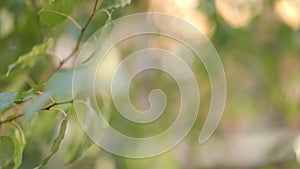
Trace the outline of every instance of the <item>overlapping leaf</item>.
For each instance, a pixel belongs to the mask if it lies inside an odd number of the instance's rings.
[[[7,165],[14,157],[14,145],[13,141],[10,137],[6,136],[0,136],[0,168],[1,168]]]
[[[87,150],[92,144],[91,140],[90,140],[86,134],[85,136],[84,134],[83,139],[81,143],[78,147],[74,153],[73,155],[72,153],[70,160],[66,163],[69,164],[77,160],[84,155]]]
[[[80,0],[54,0],[40,10],[39,13],[41,23],[42,23],[51,27],[53,27],[64,21],[71,14],[73,10]]]
[[[23,68],[29,68],[33,66],[41,57],[45,55],[48,48],[52,43],[54,41],[50,38],[47,42],[34,46],[32,50],[28,53],[19,57],[17,61],[14,63],[9,65],[8,68],[7,77],[13,68],[14,69],[18,67]]]
[[[14,165],[13,169],[18,169],[22,162],[23,154],[24,147],[26,143],[24,136],[24,134],[21,128],[18,124],[14,124],[17,125],[18,129],[17,131],[16,129],[15,136],[11,139],[13,139],[14,145],[15,146],[14,153],[13,162],[14,160]]]
[[[51,148],[51,153],[45,158],[44,159],[41,164],[40,166],[36,167],[35,168],[35,169],[39,169],[47,164],[48,162],[51,158],[59,149],[59,147],[61,143],[64,138],[66,129],[67,127],[67,123],[68,119],[66,117],[62,122],[60,126],[59,132],[53,143],[52,147]]]
[[[1,112],[11,106],[14,102],[16,97],[17,97],[18,93],[16,92],[3,92],[1,93],[0,94],[0,115],[1,113]]]

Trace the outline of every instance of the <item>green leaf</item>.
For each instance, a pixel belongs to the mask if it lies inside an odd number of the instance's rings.
[[[18,94],[17,92],[3,92],[1,93],[0,94],[0,112],[1,112],[9,107],[14,103],[15,99]]]
[[[26,143],[24,138],[24,134],[21,128],[19,127],[21,126],[17,126],[18,128],[18,130],[16,130],[15,137],[13,137],[13,141],[15,146],[14,152],[14,156],[13,161],[14,161],[14,165],[13,169],[18,169],[18,167],[22,164],[22,160],[24,147]]]
[[[40,10],[38,14],[39,14],[41,23],[42,23],[51,27],[53,27],[64,21],[66,19],[67,19],[72,12],[75,6],[77,5],[80,0],[53,0],[55,1],[51,1],[50,4],[47,5]]]
[[[38,96],[35,94],[32,94],[28,95],[19,99],[15,100],[16,105],[17,104],[20,104],[28,101],[32,99],[34,99]]]
[[[77,160],[82,156],[84,155],[86,151],[92,144],[91,140],[89,139],[87,135],[84,135],[83,139],[80,145],[76,150],[74,154],[72,155],[70,159],[67,163],[68,164],[69,164]]]
[[[47,164],[48,162],[51,158],[59,149],[59,147],[61,143],[64,138],[66,129],[67,127],[67,123],[68,119],[66,117],[62,122],[60,126],[59,132],[53,143],[52,147],[51,148],[51,153],[45,158],[44,159],[41,164],[40,166],[36,167],[35,168],[35,169],[39,169]]]
[[[109,39],[110,37],[111,32],[114,26],[114,23],[110,21],[112,21],[112,14],[113,10],[112,10],[106,21],[105,26],[104,25],[101,29],[101,36],[102,40],[105,40],[105,38]],[[85,60],[81,62],[81,64],[85,64],[93,59],[97,53],[97,51],[93,51]],[[94,45],[93,43],[98,43],[96,42],[92,42],[92,46],[93,45]],[[98,44],[94,44],[96,45]]]
[[[8,66],[8,70],[6,75],[8,76],[12,69],[19,67],[23,69],[25,68],[29,68],[33,66],[41,57],[45,55],[48,48],[52,43],[53,41],[50,37],[47,42],[34,46],[32,50],[28,53],[21,56],[20,56],[16,62],[11,64]]]
[[[34,115],[35,114],[41,110],[39,109],[41,109],[49,104],[51,95],[52,94],[48,91],[49,92],[45,92],[43,95],[39,96],[33,101],[28,104],[24,110],[24,116],[26,120],[30,120]]]
[[[60,101],[71,100],[72,98],[72,86],[73,70],[66,70],[68,71],[63,71],[59,72],[50,79],[49,79],[48,83],[46,87],[48,91],[49,92],[53,92],[50,94],[52,94],[51,96],[55,98],[56,101]]]
[[[20,92],[15,100],[16,105],[17,104],[20,104],[28,101],[34,99],[35,99],[39,96],[36,94],[38,91],[42,91],[41,90],[44,85],[42,82],[41,84],[39,84],[33,88],[30,88],[30,89],[26,91]]]
[[[14,156],[14,145],[13,141],[10,137],[4,136],[0,136],[0,166],[1,168],[8,164],[13,158]]]
[[[131,0],[103,0],[101,4],[98,9],[98,11],[101,10],[106,9],[110,10],[111,9],[122,7],[124,7],[126,5],[131,3]]]
[[[14,160],[14,168],[12,169],[18,169],[18,168],[22,163],[23,154],[24,146],[25,144],[20,140],[16,138],[14,140],[15,148],[13,162]]]

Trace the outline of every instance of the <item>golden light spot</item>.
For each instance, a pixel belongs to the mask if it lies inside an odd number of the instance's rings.
[[[294,151],[296,155],[297,161],[300,162],[300,135],[298,135],[294,141],[293,148]]]
[[[0,37],[4,37],[11,33],[13,31],[14,25],[14,15],[9,11],[4,8],[0,10]]]
[[[169,14],[182,18],[196,27],[204,34],[209,37],[213,35],[215,28],[215,23],[209,19],[205,13],[198,9],[197,8],[199,1],[197,0],[163,0],[165,1],[157,0],[149,0],[150,2],[150,6],[149,11],[152,12],[160,12]]]
[[[103,59],[97,71],[97,82],[102,86],[108,91],[110,90],[110,84],[112,84],[112,77],[114,77],[114,74],[120,62],[120,52],[117,47],[113,47],[109,52]]]
[[[262,8],[262,1],[258,0],[216,0],[216,7],[218,12],[225,21],[230,25],[235,28],[238,28],[246,26],[251,20],[254,16],[261,12]]]
[[[300,0],[277,0],[275,4],[275,11],[281,20],[294,29],[299,29],[300,25]]]

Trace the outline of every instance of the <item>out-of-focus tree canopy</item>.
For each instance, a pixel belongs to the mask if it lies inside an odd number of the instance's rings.
[[[142,168],[149,169],[156,168],[161,169],[236,168],[259,168],[263,169],[298,168],[300,160],[300,0],[294,0],[101,0],[97,3],[93,0],[0,0],[0,168],[18,168],[25,169],[37,167],[53,168],[138,169]],[[201,105],[195,125],[187,137],[175,148],[159,156],[143,159],[131,159],[113,155],[99,148],[85,135],[76,117],[72,104],[72,72],[76,57],[85,41],[96,31],[107,23],[127,15],[141,12],[161,12],[180,17],[201,30],[211,41],[219,55],[224,67],[227,81],[227,99],[223,117],[214,135],[204,144],[198,144],[198,137],[210,106],[211,92],[208,75],[200,61],[194,61],[194,72],[200,76],[198,80],[201,97]],[[148,137],[162,132],[170,126],[176,118],[180,100],[166,106],[171,113],[164,115],[155,123],[144,125],[130,122],[119,115],[110,97],[104,91],[96,91],[100,109],[104,111],[110,120],[110,125],[119,131],[133,137]],[[171,77],[155,71],[149,74],[150,80],[138,74],[131,94],[133,103],[142,109],[149,106],[147,100],[150,89],[161,88],[171,99],[180,97],[178,88]],[[111,51],[108,62],[115,66],[132,51],[130,40]],[[150,44],[162,48],[172,48],[174,43],[161,39],[154,39]],[[105,77],[109,75],[111,65],[107,64],[103,71],[98,73],[103,77],[101,84],[105,85]],[[140,42],[143,38],[130,39]]]

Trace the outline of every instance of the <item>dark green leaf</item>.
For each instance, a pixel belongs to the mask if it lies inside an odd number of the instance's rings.
[[[43,160],[41,165],[37,167],[35,167],[35,169],[39,169],[47,164],[48,162],[51,158],[59,149],[59,147],[61,143],[64,138],[66,129],[67,127],[67,123],[68,119],[66,117],[62,122],[60,126],[59,132],[53,143],[52,147],[51,148],[51,153]]]
[[[18,94],[17,92],[3,92],[1,93],[0,94],[0,112],[1,112],[12,105],[14,103],[15,99]]]
[[[70,159],[67,163],[68,164],[69,164],[77,160],[82,156],[83,156],[86,151],[92,144],[91,140],[89,139],[87,135],[84,135],[83,139],[80,145],[76,150],[74,154],[72,155]]]
[[[32,50],[28,53],[24,55],[20,56],[16,62],[9,65],[8,67],[7,76],[8,76],[11,70],[17,67],[24,68],[29,68],[33,66],[41,57],[45,55],[48,48],[52,43],[53,40],[50,37],[47,42],[34,46]]]
[[[64,21],[72,12],[77,3],[81,0],[54,0],[56,1],[51,1],[50,4],[47,5],[40,10],[39,13],[41,23],[53,27]]]
[[[131,3],[131,0],[103,0],[101,4],[98,9],[98,10],[107,9],[112,9],[116,8],[123,7],[126,5]]]
[[[0,166],[1,168],[8,164],[8,162],[12,160],[14,156],[14,145],[13,141],[10,137],[4,136],[0,136]]]

